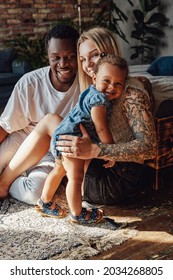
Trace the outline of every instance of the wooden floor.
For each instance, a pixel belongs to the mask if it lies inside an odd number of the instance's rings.
[[[113,247],[112,249],[89,259],[110,260],[173,260],[173,168],[161,173],[162,185],[158,191],[151,188],[146,188],[138,198],[124,205],[105,208],[105,213],[113,217],[117,221],[121,221],[122,218],[127,220],[129,226],[136,228],[139,232],[135,237],[123,243],[122,245]]]

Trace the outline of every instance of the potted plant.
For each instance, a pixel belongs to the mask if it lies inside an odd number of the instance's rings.
[[[158,46],[160,42],[160,39],[164,36],[164,32],[162,28],[168,24],[168,20],[163,13],[162,13],[158,11],[159,5],[159,1],[155,0],[139,0],[140,9],[135,9],[133,12],[135,19],[134,27],[136,28],[131,32],[131,37],[136,39],[139,43],[131,47],[133,49],[133,53],[131,56],[132,60],[137,58],[140,57],[141,63],[141,64],[148,63],[149,63],[155,59],[158,55]]]
[[[18,61],[19,63],[25,61],[30,64],[30,65],[33,70],[47,65],[48,63],[47,59],[47,55],[44,44],[44,38],[37,38],[31,39],[33,38],[29,38],[29,36],[20,34],[21,35],[17,35],[13,38],[7,41],[6,40],[6,45],[14,48],[15,49],[16,49],[18,57]]]
[[[94,9],[91,13],[90,17],[94,19],[88,24],[87,22],[87,28],[88,26],[90,27],[95,25],[108,28],[108,29],[112,31],[122,38],[122,39],[128,43],[129,43],[124,32],[122,30],[120,26],[120,22],[126,22],[128,21],[128,17],[125,14],[118,6],[115,2],[117,1],[113,0],[104,1],[106,0],[104,0],[100,0],[98,4],[97,5],[96,9]],[[133,5],[132,1],[128,0],[127,0],[130,5],[133,6]]]

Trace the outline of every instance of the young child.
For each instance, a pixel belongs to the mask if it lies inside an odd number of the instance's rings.
[[[59,205],[55,203],[52,199],[63,177],[67,174],[68,182],[66,188],[66,194],[68,205],[70,209],[70,215],[72,222],[80,223],[82,224],[97,223],[101,221],[103,216],[103,211],[96,208],[88,210],[82,207],[82,184],[84,175],[89,163],[89,161],[73,158],[62,157],[57,149],[56,143],[59,135],[68,135],[66,134],[81,136],[80,128],[80,124],[82,124],[88,132],[93,143],[113,143],[113,139],[108,127],[108,119],[110,118],[111,108],[111,101],[121,96],[123,91],[126,78],[128,74],[128,69],[127,62],[122,58],[112,55],[101,54],[101,56],[96,66],[93,76],[93,84],[82,93],[77,104],[68,114],[54,132],[51,142],[51,148],[52,152],[55,157],[55,167],[49,174],[45,182],[41,197],[38,201],[36,208],[44,216],[63,218],[65,214]],[[103,165],[107,168],[114,165],[116,161],[110,161]],[[63,170],[61,164],[63,164]]]

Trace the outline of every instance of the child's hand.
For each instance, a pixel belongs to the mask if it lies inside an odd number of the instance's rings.
[[[114,166],[116,162],[115,160],[108,160],[110,161],[105,160],[106,162],[103,166],[106,168],[110,168]]]

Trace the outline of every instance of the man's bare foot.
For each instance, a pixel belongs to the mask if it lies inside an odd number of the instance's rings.
[[[4,198],[8,197],[8,191],[5,190],[0,187],[0,198]]]

